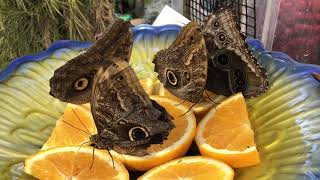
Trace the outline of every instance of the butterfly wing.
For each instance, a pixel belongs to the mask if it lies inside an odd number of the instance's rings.
[[[208,64],[207,57],[206,48],[203,36],[202,36],[200,27],[195,22],[191,22],[184,26],[173,43],[166,49],[159,51],[155,56],[153,62],[155,65],[155,70],[158,74],[159,80],[163,83],[165,88],[178,97],[193,102],[198,102],[202,98],[202,94],[205,88],[207,77],[207,70]]]
[[[268,78],[265,69],[260,66],[248,47],[244,37],[240,31],[240,29],[235,20],[235,15],[232,9],[227,8],[223,8],[208,16],[208,18],[203,28],[206,45],[208,52],[208,77],[206,89],[218,94],[220,94],[228,96],[241,91],[246,97],[252,97],[257,96],[264,92],[268,89]]]
[[[107,127],[112,125],[115,121],[121,118],[123,114],[127,114],[132,109],[136,106],[141,107],[146,106],[150,106],[151,102],[141,86],[134,72],[125,61],[118,60],[111,60],[112,64],[108,68],[101,67],[97,73],[94,80],[93,89],[91,97],[91,107],[93,116],[96,123],[99,128],[98,132]]]
[[[133,69],[129,66],[128,62],[120,60],[114,60],[112,64],[107,68],[100,68],[95,77],[91,97],[91,109],[100,139],[107,139],[106,142],[112,142],[114,147],[118,151],[128,153],[134,151],[135,153],[137,149],[144,149],[154,143],[162,143],[174,126],[172,123],[171,118],[164,109],[161,108],[150,99],[143,89]],[[139,129],[146,135],[140,139],[133,138],[133,131]]]
[[[124,60],[129,61],[131,53],[133,40],[131,28],[129,23],[125,22],[121,19],[115,18],[115,20],[108,26],[106,30],[94,44],[84,53],[70,60],[64,65],[59,68],[54,72],[54,76],[50,80],[50,94],[55,97],[62,101],[71,103],[76,104],[81,104],[86,103],[90,101],[90,96],[93,78],[94,75],[98,69],[102,66],[109,66],[111,63],[107,60],[111,57],[120,58]]]

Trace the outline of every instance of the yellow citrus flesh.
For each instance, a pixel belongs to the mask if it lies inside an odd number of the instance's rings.
[[[202,155],[212,157],[224,161],[233,167],[244,167],[258,164],[260,161],[259,155],[254,140],[254,133],[251,127],[244,98],[240,92],[224,101],[215,108],[211,109],[209,113],[202,119],[198,126],[195,140]]]
[[[185,157],[168,162],[152,169],[145,173],[143,176],[139,177],[139,180],[159,180],[164,179],[168,180],[179,179],[206,180],[232,180],[234,176],[234,172],[232,168],[226,164],[220,161],[215,160],[207,157],[195,156],[191,156],[189,157]]]
[[[78,105],[68,104],[64,112],[64,113],[56,123],[56,125],[51,135],[47,141],[44,145],[41,150],[43,150],[54,147],[72,145],[79,145],[89,141],[90,134],[96,134],[97,132],[93,119],[90,109],[89,104],[82,105]]]
[[[79,149],[79,146],[66,146],[64,147],[59,147],[41,151],[25,160],[24,171],[29,174],[39,179],[61,180],[70,179],[84,180],[91,179],[97,179],[95,180],[104,179],[110,179],[129,180],[129,174],[123,164],[116,159],[112,160],[107,151],[103,150],[95,149],[94,158],[93,157],[93,148],[88,146],[84,146]],[[112,167],[114,162],[114,168]]]
[[[146,79],[141,79],[140,82],[143,88],[148,95],[159,95],[159,94],[162,89],[162,88],[161,84],[159,80],[156,80],[148,78]]]
[[[156,95],[163,96],[168,98],[173,99],[181,104],[190,108],[192,107],[191,111],[192,110],[196,117],[197,121],[203,118],[209,110],[215,106],[215,103],[218,103],[220,100],[220,98],[216,98],[215,99],[216,95],[209,91],[205,91],[204,94],[205,97],[209,96],[210,97],[205,100],[207,101],[200,102],[193,106],[193,103],[188,101],[186,101],[176,96],[171,93],[166,89],[164,87],[160,82],[157,83],[160,83],[156,85],[157,88]],[[210,100],[217,100],[217,102],[210,102]]]
[[[157,96],[151,96],[151,99],[153,99],[163,106],[174,119],[173,121],[176,127],[171,131],[169,135],[167,140],[165,140],[163,144],[158,144],[152,145],[146,150],[150,155],[140,157],[121,154],[111,151],[112,154],[123,162],[128,169],[144,171],[169,161],[176,158],[181,157],[186,153],[190,146],[192,142],[195,135],[196,125],[196,120],[194,115],[191,111],[184,115],[183,114],[188,111],[188,107],[181,105],[177,105],[177,101],[163,97]]]

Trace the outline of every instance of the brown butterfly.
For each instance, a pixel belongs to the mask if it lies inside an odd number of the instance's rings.
[[[167,89],[173,94],[183,99],[188,100],[192,102],[197,102],[199,98],[201,98],[205,88],[207,79],[208,65],[207,55],[205,43],[204,39],[201,32],[200,28],[196,22],[190,22],[183,28],[173,43],[166,49],[160,51],[154,56],[153,62],[155,65],[155,70],[158,74],[158,77],[163,84],[166,89]]]
[[[116,17],[113,22],[108,26],[103,34],[99,36],[96,42],[84,53],[70,60],[64,65],[56,70],[55,70],[54,75],[50,80],[50,94],[62,101],[77,104],[83,104],[90,101],[90,96],[93,83],[93,78],[95,73],[101,66],[108,67],[112,62],[108,61],[109,57],[118,57],[124,60],[129,61],[131,53],[133,41],[133,37],[130,24]]]
[[[91,136],[90,140],[96,147],[109,150],[109,149],[113,149],[118,152],[128,154],[139,156],[147,155],[146,148],[152,144],[161,144],[167,137],[169,133],[174,127],[172,120],[172,118],[163,107],[156,102],[150,99],[142,87],[134,71],[126,61],[116,60],[111,60],[112,64],[108,67],[101,67],[94,78],[93,87],[91,95],[91,109],[95,123],[97,128],[98,134]]]
[[[264,69],[258,65],[257,61],[252,55],[238,26],[236,25],[233,11],[228,8],[223,8],[209,15],[204,27],[199,28],[194,21],[183,27],[177,38],[169,48],[159,51],[155,56],[153,62],[155,65],[155,70],[159,75],[159,79],[170,92],[183,99],[196,103],[203,98],[202,94],[205,89],[213,92],[216,94],[228,96],[238,92],[242,92],[247,97],[257,96],[267,90],[268,86],[268,79]],[[173,72],[170,68],[174,68]],[[203,43],[202,39],[206,40]]]
[[[208,52],[208,77],[206,89],[215,93],[227,96],[229,96],[238,92],[242,92],[245,97],[255,97],[265,92],[268,88],[268,78],[265,69],[258,64],[256,59],[252,54],[245,40],[245,36],[241,33],[239,25],[236,23],[234,11],[230,8],[222,8],[209,15],[206,22],[202,28]]]

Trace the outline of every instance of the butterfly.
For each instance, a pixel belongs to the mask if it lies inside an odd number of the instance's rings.
[[[204,38],[206,42],[206,46],[208,51],[208,79],[206,89],[214,93],[229,96],[238,92],[242,92],[245,97],[255,97],[263,93],[267,90],[269,85],[266,70],[259,65],[255,57],[254,57],[245,40],[245,36],[241,33],[240,28],[235,19],[235,12],[230,8],[222,8],[209,15],[203,27]]]
[[[108,26],[103,34],[99,35],[95,43],[84,53],[70,60],[66,64],[55,70],[53,77],[50,80],[50,90],[49,94],[58,99],[64,102],[67,102],[75,104],[82,104],[90,102],[90,97],[94,75],[101,66],[107,67],[112,63],[108,61],[109,57],[117,57],[129,62],[133,41],[133,37],[130,24],[118,18],[114,18],[113,22]]]
[[[153,144],[161,144],[166,139],[170,132],[175,126],[172,120],[172,118],[164,108],[155,101],[150,99],[142,87],[134,71],[126,61],[115,59],[117,58],[112,58],[110,67],[100,67],[94,78],[90,102],[91,110],[98,133],[90,137],[91,141],[96,147],[109,150],[112,149],[118,152],[128,154],[139,156],[142,156],[147,154],[146,148]]]
[[[199,26],[196,22],[191,22],[184,26],[181,31],[173,42],[167,49],[161,50],[154,56],[153,62],[155,65],[155,70],[158,74],[158,78],[171,93],[183,99],[193,102],[197,101],[202,95],[206,86],[208,67],[207,52],[203,35]]]
[[[236,24],[234,12],[229,8],[222,8],[213,13],[208,16],[205,24],[201,27],[197,26],[195,22],[191,22],[184,26],[174,42],[166,49],[159,51],[155,56],[153,62],[155,65],[155,70],[159,75],[160,80],[171,93],[183,99],[196,103],[203,99],[203,94],[204,90],[208,90],[216,94],[229,96],[238,92],[242,92],[245,97],[252,97],[257,96],[264,92],[268,89],[268,79],[265,69],[259,65],[249,49],[244,37],[241,33],[238,25]]]

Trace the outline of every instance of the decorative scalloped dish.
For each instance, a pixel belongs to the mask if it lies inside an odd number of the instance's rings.
[[[237,169],[235,179],[254,179],[258,180],[293,179],[320,179],[320,83],[311,76],[312,72],[320,73],[320,66],[297,63],[285,54],[278,52],[271,52],[264,49],[260,41],[249,39],[248,43],[259,63],[267,70],[271,84],[268,92],[256,98],[248,99],[247,103],[252,127],[255,133],[255,141],[259,150],[261,161],[259,165],[246,168]],[[45,51],[37,54],[22,57],[14,60],[0,75],[0,179],[12,178],[31,179],[21,171],[21,163],[27,157],[38,151],[46,141],[55,125],[55,122],[63,112],[66,105],[48,94],[49,90],[49,80],[52,76],[55,69],[61,66],[68,60],[78,55],[90,47],[91,43],[87,42],[67,41],[58,41]],[[148,25],[141,25],[133,28],[134,42],[131,59],[132,66],[136,72],[147,69],[138,74],[138,78],[147,77],[158,77],[153,70],[152,58],[157,51],[169,46],[182,27],[170,25],[156,27]]]

